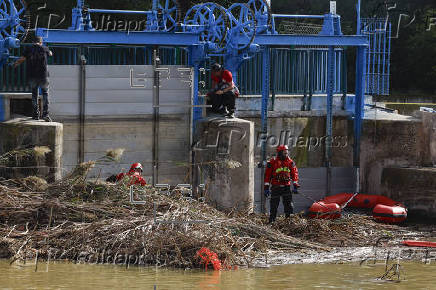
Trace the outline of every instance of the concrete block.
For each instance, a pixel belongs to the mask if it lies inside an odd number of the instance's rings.
[[[383,120],[373,121],[365,120],[363,124],[363,134],[361,142],[360,166],[361,168],[360,174],[361,180],[361,192],[369,194],[384,194],[381,188],[381,179],[383,168],[392,167],[406,167],[419,166],[422,164],[423,154],[422,147],[428,145],[423,145],[424,137],[421,120],[411,121]]]
[[[46,146],[50,148],[51,152],[46,155],[44,159],[28,161],[24,160],[22,164],[16,168],[0,168],[1,176],[8,178],[16,178],[25,177],[31,175],[38,175],[50,181],[58,180],[61,176],[61,161],[63,141],[63,128],[62,124],[53,122],[48,123],[43,121],[34,121],[29,118],[23,118],[19,119],[15,119],[0,123],[0,155],[15,149],[32,148],[36,146]]]
[[[412,218],[416,217],[417,218],[436,219],[436,168],[388,168],[383,168],[381,180],[381,186],[383,194],[391,198],[396,201],[403,203],[408,209],[408,215]]]
[[[252,211],[254,199],[254,125],[252,122],[240,119],[210,118],[199,121],[198,128],[195,140],[197,141],[194,148],[195,154],[195,163],[199,164],[197,168],[199,172],[194,178],[197,186],[200,183],[205,183],[208,189],[207,194],[207,199],[210,204],[222,210]],[[231,160],[241,163],[241,167],[231,169],[227,162]]]
[[[423,160],[424,166],[431,166],[436,167],[436,114],[427,112],[420,112],[423,125],[424,141],[423,147],[424,154],[424,158]]]

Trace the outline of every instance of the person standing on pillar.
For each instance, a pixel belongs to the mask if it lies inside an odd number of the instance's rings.
[[[212,106],[212,112],[220,114],[224,114],[225,116],[230,118],[234,118],[236,96],[237,98],[239,95],[239,91],[233,82],[233,78],[232,74],[229,70],[225,70],[219,63],[213,64],[211,69],[212,89],[207,95],[208,99],[208,104]]]
[[[281,196],[283,200],[284,208],[286,219],[293,213],[292,194],[298,194],[299,183],[298,170],[293,160],[288,155],[288,145],[279,145],[277,148],[277,156],[269,160],[265,171],[264,186],[264,193],[266,197],[271,196],[270,203],[270,211],[269,224],[275,221],[277,215],[277,211],[280,201]],[[291,191],[291,184],[293,188]]]
[[[33,120],[39,120],[40,116],[38,101],[38,89],[41,88],[43,100],[43,112],[42,117],[47,123],[52,121],[49,115],[48,108],[49,100],[48,102],[49,80],[49,75],[47,67],[47,57],[54,55],[47,47],[43,45],[43,41],[42,37],[36,37],[36,42],[31,46],[25,47],[22,57],[15,62],[14,67],[16,67],[26,61],[27,61],[27,78],[31,87],[32,92]]]

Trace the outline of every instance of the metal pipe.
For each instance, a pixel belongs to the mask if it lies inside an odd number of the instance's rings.
[[[308,69],[307,69],[310,64],[309,63],[308,51],[305,51],[304,54],[304,76],[304,83],[303,94],[304,92],[303,105],[302,110],[305,111],[307,110],[308,98],[308,84],[309,78],[308,73]]]
[[[314,71],[315,63],[314,52],[311,48],[311,50],[309,50],[309,90],[308,95],[309,95],[308,99],[307,108],[306,106],[307,111],[310,111],[312,106],[311,107],[312,100],[313,90],[315,79],[315,69]]]
[[[194,112],[195,108],[194,101],[194,78],[193,76],[194,70],[192,67],[190,71],[191,77],[191,82],[190,89],[191,87],[190,96],[190,104],[191,106],[189,110],[190,112],[190,116],[189,120],[190,124],[189,129],[189,135],[191,147],[190,162],[191,166],[190,167],[190,184],[194,185],[195,191],[195,193],[198,197],[198,191],[197,191],[199,183],[198,174],[193,174],[196,172],[195,169],[195,150],[192,149],[192,144],[194,144],[194,133],[195,133],[193,129],[194,127]]]
[[[327,60],[327,105],[326,128],[326,133],[325,156],[327,173],[326,192],[327,196],[331,194],[331,167],[332,147],[332,143],[333,111],[333,100],[334,78],[335,65],[334,56],[334,47],[330,46],[328,51]]]
[[[320,19],[324,19],[324,15],[300,15],[282,14],[272,14],[272,17],[275,18],[307,18]]]
[[[342,71],[341,69],[342,77],[342,93],[343,91],[342,100],[342,109],[345,110],[346,108],[347,87],[347,63],[346,52],[344,49],[342,52]]]
[[[156,46],[153,50],[153,67],[154,73],[153,96],[153,154],[153,177],[152,182],[154,187],[158,183],[159,161],[159,97],[160,73],[157,69],[160,64],[159,51],[159,47]]]
[[[86,59],[84,54],[83,56],[83,48],[81,48],[80,66],[79,89],[79,139],[78,162],[79,164],[84,162],[85,150],[85,126],[86,92]]]
[[[361,33],[361,0],[358,0],[357,7],[356,6],[357,14],[357,20],[356,35],[360,35]]]
[[[364,100],[365,70],[366,67],[365,62],[366,61],[365,54],[365,47],[358,47],[356,59],[356,82],[354,123],[354,137],[353,160],[353,164],[355,176],[355,192],[360,192],[360,145],[362,126],[362,121],[364,112],[363,110],[364,104]]]
[[[387,73],[386,73],[388,80],[387,78],[386,84],[387,88],[386,89],[386,93],[384,94],[388,95],[389,94],[390,86],[389,80],[390,70],[390,60],[391,42],[391,24],[389,21],[388,26],[388,35],[387,42],[388,40],[388,45],[387,68]]]
[[[274,69],[272,73],[271,74],[271,83],[270,87],[271,87],[272,107],[272,111],[274,111],[275,105],[275,100],[276,94],[275,90],[276,74],[276,69]],[[274,68],[278,67],[276,65],[276,56],[275,58],[276,51],[274,50],[271,51],[272,57],[272,68]]]
[[[262,92],[262,97],[261,120],[261,132],[265,138],[264,142],[262,142],[262,156],[261,179],[261,210],[263,214],[265,211],[265,197],[263,193],[264,186],[263,179],[264,174],[266,165],[266,145],[268,129],[268,101],[270,90],[270,50],[269,46],[265,46],[263,52],[263,56],[262,77],[263,81]]]
[[[88,12],[93,13],[98,13],[117,14],[125,14],[144,15],[148,15],[154,13],[151,11],[142,11],[124,10],[118,10],[100,9],[89,9]]]

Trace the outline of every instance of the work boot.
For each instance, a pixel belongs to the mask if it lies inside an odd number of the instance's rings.
[[[52,121],[51,117],[47,114],[48,115],[43,116],[43,120],[47,122],[52,122]]]
[[[35,120],[39,120],[40,119],[39,114],[39,112],[35,112],[37,113],[33,113],[32,119]]]
[[[224,116],[227,118],[235,118],[234,111],[230,111]]]
[[[226,108],[225,107],[221,107],[218,111],[218,114],[225,116],[229,113],[228,112]]]

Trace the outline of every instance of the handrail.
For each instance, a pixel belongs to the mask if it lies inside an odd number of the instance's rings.
[[[99,9],[88,9],[88,12],[93,13],[99,13],[118,14],[129,14],[144,15],[148,15],[154,13],[151,11],[143,11],[125,10],[117,10]]]
[[[272,14],[272,17],[275,18],[305,18],[320,19],[324,19],[324,15],[300,15],[282,14]]]

